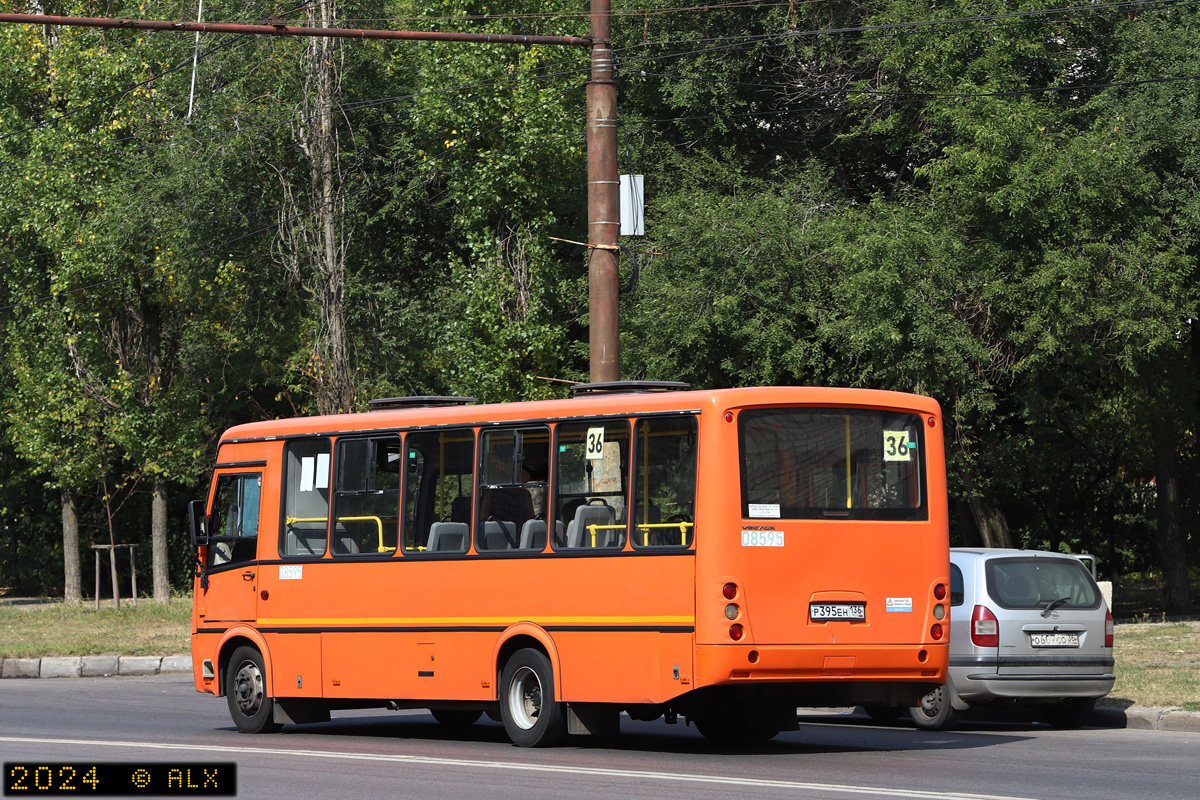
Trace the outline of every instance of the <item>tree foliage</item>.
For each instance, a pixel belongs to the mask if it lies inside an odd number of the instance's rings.
[[[686,380],[696,385],[817,384],[879,387],[934,395],[947,410],[955,539],[1099,552],[1111,575],[1196,560],[1198,420],[1195,264],[1199,237],[1196,12],[1188,7],[1046,11],[1033,3],[892,1],[687,7],[655,0],[615,4],[614,41],[620,97],[622,171],[646,174],[647,234],[621,262],[624,376]],[[497,401],[560,394],[545,378],[580,379],[588,373],[585,251],[550,238],[585,240],[584,86],[589,70],[586,49],[343,41],[319,59],[334,80],[324,95],[312,89],[317,66],[302,40],[202,36],[190,117],[192,36],[0,25],[0,355],[9,379],[0,390],[1,554],[15,554],[14,524],[55,552],[59,491],[79,493],[87,544],[107,536],[141,540],[153,481],[167,481],[173,498],[197,491],[220,429],[243,420],[363,405],[370,397],[454,392]],[[584,36],[587,10],[577,3],[375,0],[336,6],[337,24],[362,28],[389,17],[396,27]],[[72,0],[52,13],[189,18],[192,8]],[[208,19],[256,20],[270,10],[218,0]],[[1179,514],[1164,523],[1157,479],[1178,474]],[[327,161],[314,147],[318,130],[336,147]],[[314,269],[320,250],[334,253],[335,272]],[[340,356],[327,346],[332,325],[343,329]]]

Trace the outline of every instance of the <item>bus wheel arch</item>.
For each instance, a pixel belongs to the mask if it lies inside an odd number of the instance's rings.
[[[562,670],[557,648],[551,636],[542,628],[531,623],[518,623],[504,632],[497,642],[493,656],[494,673],[496,681],[496,699],[501,699],[500,679],[506,664],[513,655],[523,649],[536,649],[541,651],[549,661],[553,674],[553,686],[555,697],[562,699]]]
[[[224,696],[227,691],[226,681],[228,667],[234,653],[239,647],[248,646],[258,651],[263,663],[265,688],[268,695],[273,697],[273,683],[271,679],[271,657],[265,641],[257,631],[243,627],[228,630],[215,649],[218,653],[216,669],[218,684],[217,696]]]

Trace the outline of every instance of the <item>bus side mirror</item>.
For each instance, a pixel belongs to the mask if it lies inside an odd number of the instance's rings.
[[[205,502],[200,500],[195,500],[190,502],[188,507],[190,528],[190,537],[193,548],[206,546],[210,543],[207,531],[207,522]]]

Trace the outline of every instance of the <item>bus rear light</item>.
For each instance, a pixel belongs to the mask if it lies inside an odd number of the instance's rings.
[[[739,613],[739,608],[735,603],[730,603],[725,608],[725,616],[730,620],[736,619]]]
[[[726,423],[732,423],[734,419],[734,414],[730,411],[726,411],[724,415],[724,419]]]
[[[935,428],[937,424],[936,418],[931,416],[927,419],[927,423],[930,428]]]
[[[729,636],[734,641],[740,641],[744,635],[744,630],[742,624],[735,623],[729,627]]]
[[[732,600],[736,597],[738,588],[736,584],[732,582],[729,582],[723,585],[722,592],[723,596],[728,600]]]
[[[1111,611],[1106,611],[1105,626],[1104,646],[1111,649],[1114,645],[1114,621]]]
[[[981,647],[999,647],[999,639],[998,620],[990,610],[984,606],[976,605],[973,610],[971,626],[971,638],[973,645]]]
[[[930,632],[931,638],[935,641],[940,641],[945,633],[941,624],[936,623],[931,627]]]
[[[934,596],[936,600],[940,601],[945,599],[946,595],[946,589],[945,585],[940,583],[935,586],[934,591]]]
[[[934,618],[940,621],[945,618],[946,613],[944,605],[938,604],[933,607],[933,614]]]

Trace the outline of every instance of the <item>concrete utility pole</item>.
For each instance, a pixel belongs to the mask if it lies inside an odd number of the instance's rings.
[[[617,136],[616,89],[611,41],[611,0],[591,0],[591,37],[566,37],[414,31],[396,31],[290,26],[273,19],[264,25],[101,18],[0,13],[0,23],[93,27],[117,29],[365,39],[584,46],[591,46],[591,78],[587,85],[588,220],[590,377],[592,382],[616,381],[620,379],[618,297],[619,176],[617,162]]]

